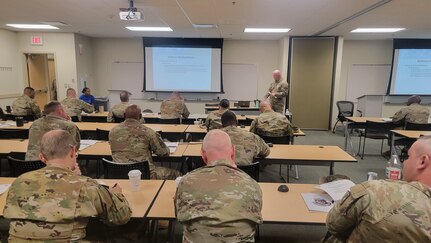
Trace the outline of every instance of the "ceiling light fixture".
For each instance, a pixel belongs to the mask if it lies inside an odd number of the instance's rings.
[[[210,28],[217,28],[217,25],[213,24],[192,24],[194,28],[205,28],[209,29]]]
[[[128,27],[124,27],[132,31],[174,31],[169,27],[146,27],[130,26],[126,26]]]
[[[404,28],[358,28],[356,29],[351,31],[351,32],[356,33],[391,33],[401,31],[406,29]]]
[[[51,25],[37,24],[6,24],[6,26],[12,27],[20,29],[58,29],[60,28]]]
[[[245,27],[244,32],[253,33],[286,33],[290,31],[292,29],[288,28],[246,28]]]

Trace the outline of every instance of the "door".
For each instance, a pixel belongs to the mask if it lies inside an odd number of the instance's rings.
[[[29,86],[35,89],[35,99],[39,106],[43,109],[44,105],[48,103],[51,100],[56,100],[56,86],[55,82],[56,78],[55,71],[55,64],[54,59],[52,54],[35,54],[27,53],[26,56],[27,63],[28,81]],[[48,55],[50,57],[48,60]]]
[[[289,102],[289,109],[292,113],[293,125],[303,128],[326,130],[330,129],[331,105],[335,46],[336,42],[335,37],[324,37],[312,38],[292,37],[291,44],[289,78],[290,83]]]

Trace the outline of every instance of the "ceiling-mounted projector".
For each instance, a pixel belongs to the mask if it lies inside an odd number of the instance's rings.
[[[120,11],[119,15],[121,20],[142,20],[143,15],[140,12],[136,11]]]
[[[133,0],[129,0],[129,8],[120,8],[120,12],[119,15],[121,20],[141,20],[143,19],[143,15],[142,13],[138,11],[138,9],[134,7],[134,3]]]

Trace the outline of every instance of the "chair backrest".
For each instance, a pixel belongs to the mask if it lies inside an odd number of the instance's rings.
[[[277,137],[272,137],[259,135],[266,143],[279,144],[290,144],[291,138],[291,136],[289,135]]]
[[[97,140],[109,141],[109,132],[108,130],[104,130],[96,128],[96,136]]]
[[[258,161],[248,165],[236,166],[240,169],[246,173],[255,180],[258,181],[259,181],[259,171],[260,161],[259,163]]]
[[[78,116],[71,116],[71,121],[74,122],[79,122],[79,120]]]
[[[104,158],[103,157],[104,177],[106,179],[128,179],[128,172],[131,170],[140,170],[142,174],[140,179],[150,179],[150,172],[149,165],[148,161],[137,162],[129,163],[120,163],[111,161]]]
[[[160,118],[158,123],[163,124],[180,124],[180,118],[168,119],[162,119]]]
[[[0,129],[0,139],[28,139],[29,135],[29,130],[25,129]]]
[[[24,173],[42,168],[46,166],[47,165],[39,160],[34,160],[28,161],[21,159],[17,159],[18,155],[14,154],[16,153],[11,153],[7,158],[12,172],[12,176],[17,177]],[[23,155],[19,155],[20,158]]]
[[[337,101],[336,104],[339,112],[338,117],[339,120],[345,121],[345,118],[353,116],[354,108],[354,103],[350,101]]]
[[[405,128],[406,130],[410,130],[427,131],[431,131],[431,123],[421,124],[417,123],[413,123],[407,122]]]
[[[15,117],[20,117],[22,117],[24,121],[34,121],[35,119],[36,118],[32,115],[21,116],[16,115],[16,116],[15,115],[14,118],[15,121]]]
[[[124,118],[113,116],[114,120],[115,123],[119,123],[124,122],[125,118]]]
[[[389,137],[390,130],[393,129],[394,125],[392,122],[376,122],[367,120],[366,123],[365,130],[365,134],[371,134],[369,133],[380,134],[388,134]]]
[[[0,106],[0,119],[2,120],[6,120],[5,117],[6,119],[5,114],[2,108]]]
[[[144,113],[152,113],[154,112],[150,109],[145,109],[141,112]]]

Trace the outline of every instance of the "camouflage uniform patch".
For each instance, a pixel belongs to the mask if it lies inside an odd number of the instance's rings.
[[[91,105],[79,99],[66,97],[62,102],[61,100],[61,102],[65,108],[67,115],[71,116],[77,116],[79,120],[80,122],[81,120],[81,112],[83,111],[87,113],[91,113],[94,112],[94,107]]]
[[[126,119],[126,120],[113,128],[109,134],[109,141],[111,148],[113,161],[125,163],[130,162],[135,162],[148,161],[150,166],[151,179],[174,179],[179,176],[181,176],[181,173],[175,170],[163,167],[155,166],[152,159],[152,153],[154,153],[158,156],[169,156],[170,151],[161,138],[160,134],[142,124],[138,121],[134,119]]]
[[[212,111],[207,117],[205,121],[205,125],[207,129],[207,131],[209,131],[213,129],[221,129],[222,127],[221,116],[224,115],[222,114],[228,110],[229,109],[225,109],[221,108],[218,110]]]
[[[253,133],[245,131],[235,126],[230,126],[220,129],[228,134],[230,138],[232,143],[235,147],[235,160],[236,164],[241,166],[243,165],[247,165],[252,163],[254,158],[265,157],[269,155],[270,151],[269,147],[260,137]]]
[[[228,161],[219,160],[213,162],[213,165],[199,168],[185,175],[179,183],[175,197],[176,212],[178,221],[184,225],[183,230],[183,242],[254,242],[254,237],[256,225],[262,223],[261,209],[262,207],[262,192],[257,182],[242,171],[236,168],[230,166]]]
[[[270,86],[268,90],[269,93],[275,92],[275,96],[268,96],[268,95],[265,97],[270,97],[270,100],[269,100],[274,111],[278,112],[282,114],[284,113],[283,109],[285,104],[285,97],[287,96],[288,92],[288,83],[280,81],[274,81]]]
[[[401,109],[393,115],[392,121],[396,124],[400,124],[403,125],[408,122],[411,123],[415,123],[424,124],[428,123],[429,113],[429,109],[426,107],[416,103],[415,103]]]
[[[259,135],[273,137],[277,137],[289,135],[293,134],[293,130],[289,121],[285,116],[275,111],[267,110],[262,113],[252,121],[250,128],[250,132],[252,132]]]
[[[16,116],[25,116],[32,115],[38,118],[42,117],[42,113],[40,109],[35,100],[26,95],[23,95],[19,97],[12,103],[12,110],[13,108],[12,114]]]
[[[66,120],[60,117],[52,115],[47,115],[35,121],[34,121],[29,130],[29,139],[27,151],[25,158],[27,160],[39,160],[40,148],[40,141],[43,135],[49,131],[59,129],[64,130],[70,133],[75,139],[77,144],[77,149],[80,145],[80,135],[78,127],[72,122]]]
[[[187,107],[184,102],[185,101],[174,99],[175,100],[169,99],[167,100],[162,101],[160,109],[161,115],[161,119],[169,119],[182,118],[180,117],[187,118],[190,114],[190,113],[187,108]]]
[[[337,202],[328,214],[326,222],[329,232],[333,235],[326,241],[362,242],[431,242],[431,189],[425,185],[418,182],[414,182],[408,183],[403,181],[377,180],[362,183],[353,187],[346,194],[341,201]]]
[[[76,175],[67,168],[48,166],[41,169],[23,174],[14,181],[9,190],[4,211],[4,217],[11,219],[9,234],[9,241],[22,242],[30,240],[34,242],[65,242],[78,241],[84,238],[89,217],[97,216],[105,223],[111,225],[119,225],[127,223],[131,216],[131,210],[125,197],[120,193],[112,193],[90,178]]]
[[[114,105],[109,111],[107,118],[107,122],[115,122],[114,117],[114,116],[120,118],[124,118],[124,115],[126,108],[131,104],[127,103],[119,103],[121,104]]]

